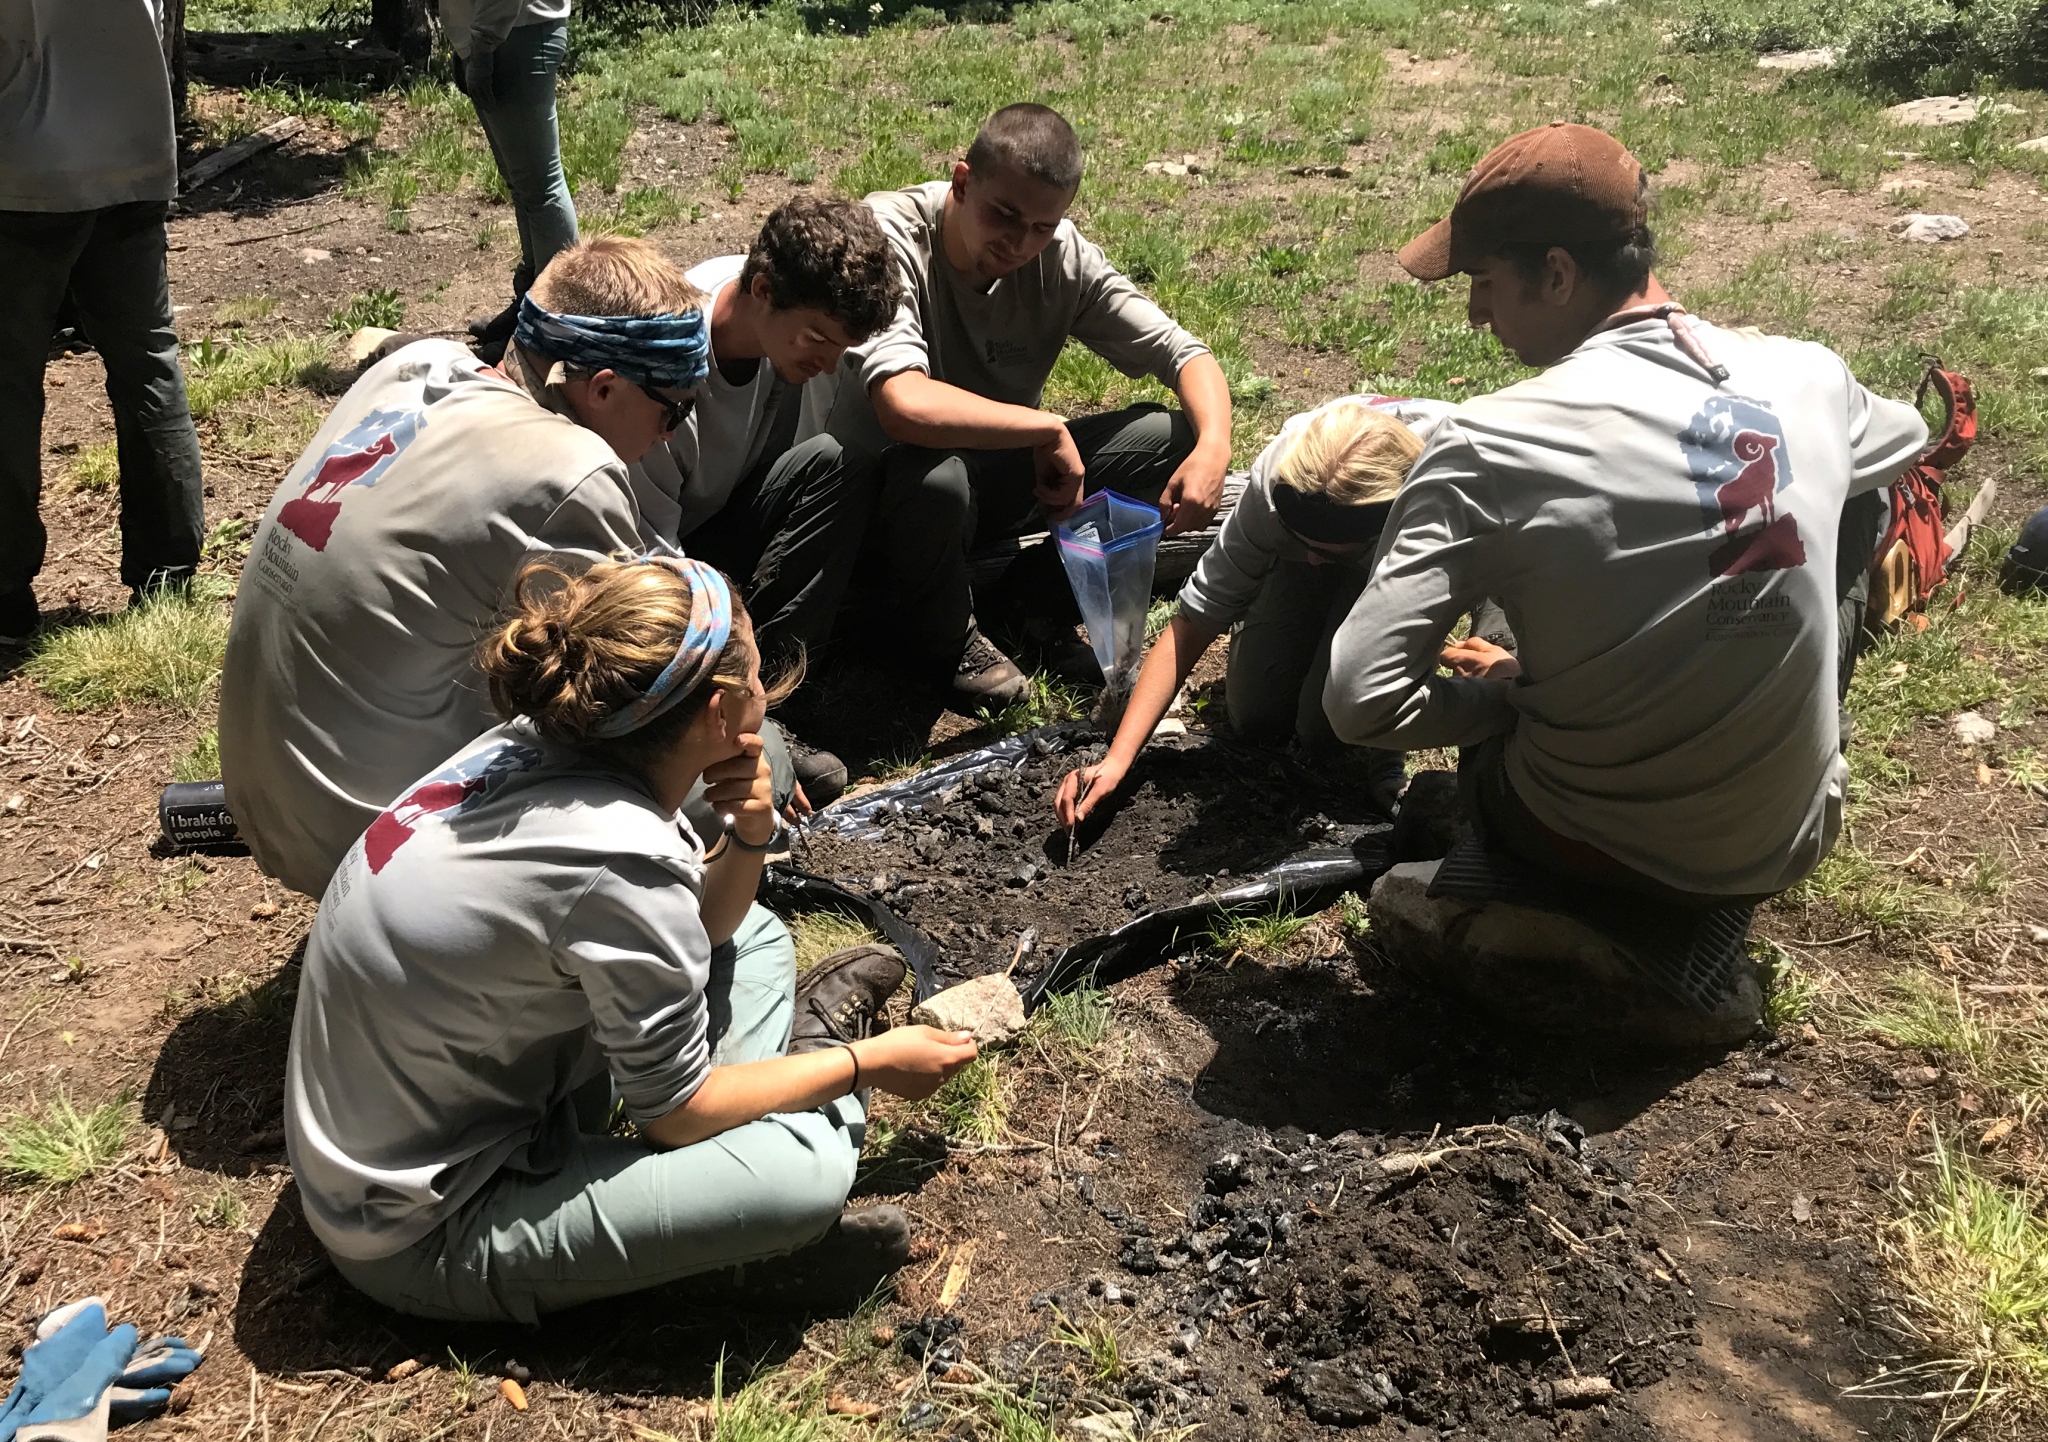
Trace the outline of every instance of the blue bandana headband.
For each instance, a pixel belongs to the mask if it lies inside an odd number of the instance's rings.
[[[600,317],[555,314],[538,305],[529,294],[521,298],[514,339],[532,354],[593,371],[608,369],[637,384],[681,389],[698,386],[708,375],[710,343],[706,318],[702,310],[652,316]]]
[[[687,581],[691,596],[691,616],[675,656],[642,695],[594,728],[592,734],[599,739],[615,739],[648,725],[686,698],[710,677],[731,636],[733,607],[730,588],[722,573],[705,563],[681,556],[648,554],[637,558],[640,563],[667,567]]]

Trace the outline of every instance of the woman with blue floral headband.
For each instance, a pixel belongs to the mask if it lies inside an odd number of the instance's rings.
[[[287,1070],[286,1132],[308,1221],[351,1284],[399,1311],[443,1319],[518,1320],[661,1283],[742,1267],[741,1281],[858,1296],[907,1257],[909,1224],[895,1207],[843,1211],[860,1151],[868,1087],[921,1098],[976,1055],[971,1034],[876,1027],[905,967],[893,950],[865,945],[828,957],[798,980],[789,933],[754,900],[764,858],[783,841],[759,734],[767,706],[791,684],[763,688],[751,624],[723,575],[701,562],[666,556],[597,563],[578,576],[542,563],[522,573],[508,619],[480,646],[479,664],[504,722],[408,788],[367,830],[333,876],[308,945]],[[698,779],[724,827],[707,848],[679,810]],[[611,1130],[615,1104],[638,1126],[631,1138]]]

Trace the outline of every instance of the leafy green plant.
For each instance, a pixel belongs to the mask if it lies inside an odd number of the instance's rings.
[[[1766,1025],[1773,1029],[1796,1025],[1811,1018],[1821,993],[1821,987],[1812,975],[1783,947],[1774,942],[1762,940],[1754,944],[1762,954],[1758,959],[1765,1005],[1764,1018]]]
[[[110,1168],[124,1152],[136,1112],[126,1092],[84,1112],[76,1108],[68,1096],[60,1092],[39,1110],[13,1113],[0,1127],[0,1170],[19,1179],[58,1185],[69,1184]]]
[[[402,326],[407,305],[395,287],[378,287],[358,293],[329,316],[328,329],[346,334],[368,326],[395,331]]]
[[[998,737],[1016,734],[1058,722],[1076,719],[1087,714],[1088,702],[1084,693],[1062,681],[1034,672],[1024,695],[1000,708],[983,708],[977,715],[983,727]]]
[[[173,765],[173,780],[180,782],[194,782],[216,779],[221,775],[217,728],[210,727],[201,733],[191,746],[177,758]]]
[[[188,400],[194,419],[205,420],[233,402],[275,386],[315,384],[332,377],[330,341],[324,336],[286,337],[258,344],[225,344],[210,338],[185,348]]]

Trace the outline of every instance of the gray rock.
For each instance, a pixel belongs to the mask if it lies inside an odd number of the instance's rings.
[[[2048,134],[2021,142],[2015,148],[2020,150],[2038,153],[2048,151]]]
[[[1909,101],[1889,107],[1882,113],[1895,124],[1925,127],[1937,127],[1964,124],[1975,118],[1983,107],[1990,104],[1995,114],[2021,114],[2019,107],[2001,102],[1994,104],[1980,97],[1958,96],[1930,96]]]
[[[1895,238],[1905,241],[1924,243],[1934,243],[1961,238],[1969,233],[1970,226],[1958,216],[1912,213],[1894,220],[1888,229]]]
[[[1009,977],[991,973],[939,992],[912,1010],[909,1021],[944,1031],[971,1030],[980,1046],[999,1046],[1015,1038],[1025,1027],[1026,1019],[1020,994]]]
[[[1967,745],[1974,746],[1986,745],[1996,737],[1998,729],[1996,724],[1972,709],[1959,714],[1952,723],[1952,728],[1958,739]]]
[[[1378,1421],[1384,1411],[1383,1399],[1376,1388],[1371,1388],[1346,1373],[1334,1362],[1314,1361],[1297,1365],[1290,1380],[1310,1419],[1324,1425],[1355,1426]]]
[[[1733,1043],[1754,1034],[1761,1021],[1762,995],[1750,968],[1739,969],[1734,990],[1710,1013],[1702,1014],[1659,987],[1615,939],[1572,917],[1498,901],[1478,903],[1426,895],[1439,862],[1397,864],[1374,884],[1368,901],[1372,932],[1389,958],[1452,989],[1504,1024],[1541,1033],[1682,1047]]]
[[[1839,53],[1835,47],[1819,47],[1798,51],[1766,53],[1758,57],[1758,69],[1792,72],[1832,69],[1839,59]]]

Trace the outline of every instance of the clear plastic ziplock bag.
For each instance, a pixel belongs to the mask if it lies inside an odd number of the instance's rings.
[[[1060,554],[1106,685],[1105,699],[1128,695],[1142,659],[1157,549],[1163,526],[1159,510],[1110,490],[1097,493],[1056,528]]]

